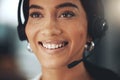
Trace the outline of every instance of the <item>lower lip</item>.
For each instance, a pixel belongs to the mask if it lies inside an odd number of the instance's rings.
[[[55,54],[64,53],[62,52],[68,45],[68,44],[65,46],[60,48],[54,49],[48,49],[39,44],[38,44],[43,52],[51,55]]]

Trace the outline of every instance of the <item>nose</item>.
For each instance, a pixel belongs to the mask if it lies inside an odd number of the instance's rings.
[[[43,36],[57,36],[61,34],[62,32],[62,30],[55,20],[46,20],[46,22],[43,26],[43,30],[42,28],[41,33]]]

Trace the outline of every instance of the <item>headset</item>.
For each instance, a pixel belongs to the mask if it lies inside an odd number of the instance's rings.
[[[102,37],[105,33],[108,27],[107,22],[104,18],[104,10],[101,0],[81,0],[81,2],[87,14],[88,24],[88,34],[94,39]],[[18,28],[17,26],[18,33],[20,40],[27,40],[27,38],[25,32],[25,27],[28,20],[29,8],[29,0],[19,0],[18,11]],[[23,15],[25,20],[23,24],[22,22],[21,15],[21,6],[23,9]],[[23,1],[23,5],[22,7],[22,3]]]
[[[29,14],[29,0],[19,0],[18,9],[18,16],[17,14],[18,18],[18,24],[17,29],[19,37],[19,38],[21,41],[26,40],[27,40],[27,37],[25,33],[25,27],[27,23]],[[25,20],[23,24],[22,22],[21,15],[21,8],[23,11],[24,20]],[[23,5],[22,7],[22,3],[23,1]]]

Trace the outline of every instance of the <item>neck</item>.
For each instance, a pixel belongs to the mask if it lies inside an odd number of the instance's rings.
[[[73,68],[69,69],[67,67],[63,67],[58,69],[54,69],[42,68],[42,80],[92,80],[92,79],[86,70],[84,66],[83,62],[79,64]]]

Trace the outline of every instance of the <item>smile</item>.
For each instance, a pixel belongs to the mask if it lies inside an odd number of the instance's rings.
[[[50,50],[58,49],[66,46],[68,43],[67,41],[54,41],[52,42],[38,42],[41,46],[42,44],[42,48],[43,47]]]

